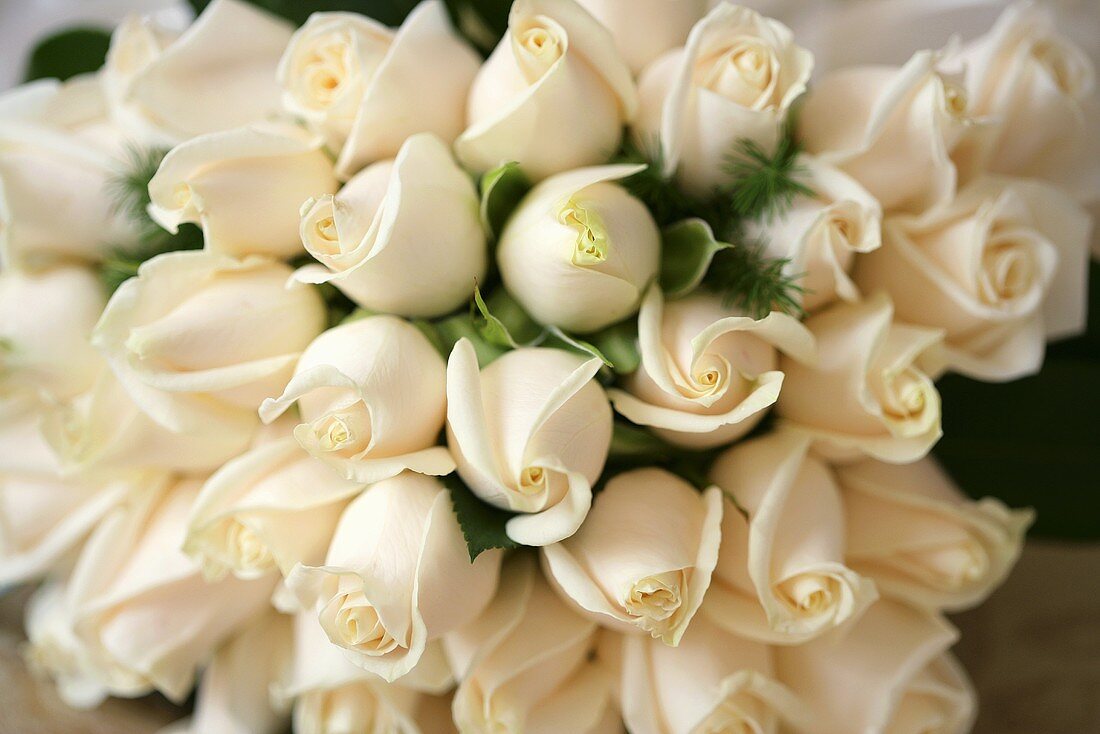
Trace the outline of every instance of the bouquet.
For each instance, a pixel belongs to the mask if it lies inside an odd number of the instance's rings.
[[[1094,69],[1037,5],[1013,4],[982,38],[915,52],[903,66],[854,66],[814,75],[815,55],[783,24],[744,6],[695,0],[518,0],[503,3],[425,2],[373,18],[338,6],[289,21],[238,0],[214,0],[186,27],[135,15],[113,31],[102,69],[65,80],[33,81],[0,97],[0,330],[4,360],[0,404],[0,585],[39,584],[26,610],[27,663],[76,707],[155,692],[195,707],[172,731],[202,734],[387,732],[956,734],[972,727],[976,696],[949,650],[958,634],[943,615],[979,604],[1012,570],[1033,513],[965,496],[929,454],[941,435],[940,376],[950,372],[998,383],[1038,372],[1047,342],[1084,329],[1090,226],[1086,204],[1097,173],[1083,118]]]

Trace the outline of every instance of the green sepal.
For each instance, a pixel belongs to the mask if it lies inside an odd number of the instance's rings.
[[[541,346],[563,349],[580,353],[589,357],[599,359],[608,368],[614,369],[614,365],[604,353],[596,346],[590,342],[575,337],[555,326],[549,326],[547,330],[547,336]]]
[[[480,181],[481,202],[480,209],[482,223],[487,232],[495,239],[499,237],[508,219],[523,198],[531,190],[531,182],[516,162],[508,162],[484,174]]]
[[[455,473],[443,478],[443,482],[450,492],[455,513],[464,538],[472,564],[482,552],[492,549],[511,549],[519,546],[507,535],[506,524],[514,514],[488,504],[476,496]]]
[[[532,346],[540,342],[544,334],[543,328],[529,316],[519,303],[503,288],[496,289],[487,300],[483,298],[479,287],[475,286],[474,297],[472,303],[471,314],[483,338],[492,344],[503,348],[514,349],[523,346]]]
[[[462,338],[468,339],[474,347],[479,366],[483,368],[509,350],[493,344],[486,340],[468,313],[461,313],[436,321],[417,319],[412,322],[428,339],[446,361],[455,345]]]
[[[109,31],[93,28],[74,28],[51,35],[38,43],[29,57],[24,78],[25,82],[46,78],[56,78],[62,81],[78,75],[96,71],[103,66],[110,43],[110,35]]]
[[[659,282],[662,290],[668,298],[675,299],[688,295],[701,284],[716,253],[733,246],[727,243],[716,240],[712,227],[701,218],[690,218],[664,228],[662,235],[662,252]]]

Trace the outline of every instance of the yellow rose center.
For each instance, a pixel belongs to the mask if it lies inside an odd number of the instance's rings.
[[[610,245],[604,223],[598,213],[592,209],[583,206],[574,200],[570,200],[560,212],[559,221],[577,232],[576,244],[572,256],[572,263],[579,266],[593,266],[605,262],[609,253]]]

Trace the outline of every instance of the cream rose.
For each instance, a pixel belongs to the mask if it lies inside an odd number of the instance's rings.
[[[611,479],[596,500],[589,516],[576,534],[562,542],[542,548],[546,572],[556,587],[599,622],[625,632],[642,631],[672,647],[678,644],[698,610],[711,583],[711,575],[718,557],[723,503],[720,489],[711,487],[701,494],[685,481],[663,469],[652,468],[628,471]]]
[[[978,605],[1004,580],[1020,555],[1025,533],[1035,516],[1032,510],[1011,510],[997,499],[968,500],[933,459],[928,458],[910,465],[892,465],[870,460],[836,468],[836,476],[843,495],[847,533],[846,561],[852,568],[874,580],[883,593],[922,607],[955,611]]]
[[[752,429],[776,400],[784,383],[784,374],[779,368],[780,352],[805,363],[814,361],[814,337],[793,317],[776,311],[757,321],[723,305],[718,295],[697,294],[667,303],[656,284],[647,292],[639,317],[640,368],[625,381],[625,389],[612,389],[608,392],[616,411],[634,423],[653,427],[657,434],[675,444],[695,448],[707,448],[729,443]]]
[[[660,231],[643,203],[614,182],[638,172],[643,166],[616,165],[588,168],[560,174],[540,183],[519,205],[502,232],[496,256],[507,291],[539,322],[578,332],[593,332],[634,314],[646,286],[656,277],[660,262]]]
[[[308,200],[301,208],[300,237],[306,251],[322,264],[303,267],[295,277],[309,283],[331,283],[364,308],[407,316],[428,317],[444,315],[468,301],[478,281],[484,278],[488,262],[488,249],[479,216],[479,196],[469,176],[455,164],[448,148],[436,136],[425,133],[408,138],[394,160],[375,163],[355,176],[336,194]]]
[[[503,570],[499,593],[487,610],[476,620],[445,637],[445,645],[461,682],[454,696],[453,717],[459,731],[465,734],[493,731],[550,734],[567,731],[578,734],[597,734],[607,731],[607,713],[611,706],[612,682],[603,669],[591,660],[597,638],[597,624],[576,614],[542,579],[532,558],[523,554],[511,557]]]
[[[775,148],[792,104],[804,93],[813,67],[813,55],[795,44],[789,28],[748,8],[722,2],[691,29],[685,46],[661,56],[646,69],[639,81],[640,110],[632,132],[637,143],[664,162],[666,176],[675,174],[681,187],[695,195],[706,196],[726,180],[725,165],[739,140],[749,139],[769,151]]]
[[[29,669],[41,679],[51,678],[61,699],[69,706],[80,709],[92,709],[99,705],[110,695],[105,682],[96,677],[88,650],[75,635],[72,625],[72,616],[68,604],[68,582],[49,578],[33,592],[26,605],[24,615],[24,627],[27,637],[27,643],[23,651],[23,657]]]
[[[538,180],[559,172],[606,161],[618,148],[624,124],[633,119],[637,106],[637,93],[628,67],[618,54],[609,31],[573,0],[517,0],[511,7],[507,33],[479,71],[473,83],[467,107],[468,126],[454,145],[459,159],[468,169],[483,172],[507,161],[518,161],[527,174]]]
[[[134,139],[145,145],[171,146],[197,136],[233,128],[259,120],[279,110],[281,90],[275,79],[278,61],[293,33],[290,24],[248,3],[237,0],[213,0],[191,26],[179,35],[158,26],[153,18],[132,17],[120,25],[113,34],[104,71],[104,83],[114,120]]]
[[[855,180],[835,167],[822,163],[812,156],[802,156],[797,163],[804,171],[804,183],[814,192],[813,196],[799,196],[782,216],[749,228],[749,234],[764,240],[768,256],[789,260],[784,270],[791,277],[795,277],[803,292],[797,295],[806,311],[813,312],[838,299],[851,302],[860,299],[860,292],[849,275],[860,255],[879,249],[882,242],[882,211],[878,201]]]
[[[110,245],[128,245],[134,240],[134,232],[125,217],[119,216],[109,182],[117,171],[118,135],[105,124],[105,106],[97,77],[83,76],[62,84],[52,79],[33,82],[0,95],[0,261],[6,269],[37,269],[62,261],[76,260],[92,262],[100,260]]]
[[[708,0],[578,0],[579,4],[587,10],[609,30],[620,54],[636,76],[651,62],[664,52],[685,42],[691,29],[707,12]]]
[[[809,724],[797,730],[806,734],[850,734],[854,732],[888,732],[892,734],[964,734],[972,729],[976,698],[960,667],[945,651],[957,638],[957,632],[941,619],[891,601],[882,600],[874,604],[851,631],[839,631],[804,645],[774,648],[778,678],[810,706]]]
[[[704,611],[716,623],[740,636],[773,644],[798,644],[855,620],[878,597],[873,583],[845,565],[845,507],[830,468],[808,454],[809,440],[783,432],[775,432],[731,448],[718,459],[711,471],[711,479],[737,501],[737,506],[727,504],[722,523],[722,544]]]
[[[169,151],[149,184],[149,215],[160,225],[174,234],[184,222],[201,224],[206,250],[235,257],[256,254],[288,259],[301,253],[297,212],[302,202],[313,196],[334,193],[338,187],[330,160],[320,147],[320,141],[294,125],[264,123],[205,135],[187,141]]]
[[[1035,373],[1042,367],[1046,340],[1079,333],[1085,326],[1090,227],[1089,215],[1060,190],[1041,182],[983,177],[966,186],[952,202],[918,217],[890,217],[884,227],[885,246],[859,259],[854,276],[862,290],[887,292],[893,301],[897,320],[944,330],[943,347],[934,351],[924,362],[933,374],[948,368],[979,379],[1004,381]]]
[[[691,734],[716,732],[737,732],[775,734],[781,725],[804,720],[805,713],[799,700],[775,679],[772,652],[766,645],[739,637],[723,629],[704,617],[699,617],[675,650],[642,636],[623,637],[622,709],[625,722],[632,734]]]
[[[837,167],[861,183],[881,204],[886,212],[920,213],[954,198],[959,175],[950,155],[974,123],[964,86],[940,71],[943,52],[919,51],[901,68],[881,66],[853,67],[834,71],[816,83],[800,113],[800,135],[807,151],[823,162]]]
[[[419,663],[428,643],[476,618],[490,601],[496,588],[501,552],[487,551],[471,564],[449,493],[437,479],[407,472],[374,484],[347,507],[339,522],[323,566],[296,566],[286,582],[306,609],[315,609],[320,625],[331,642],[343,648],[349,661],[391,682],[407,674]]]
[[[264,400],[259,412],[264,421],[270,423],[297,401],[301,420],[293,432],[302,447],[348,479],[365,484],[394,476],[407,468],[425,474],[446,475],[455,467],[447,449],[435,445],[446,415],[446,366],[425,336],[407,322],[392,316],[371,316],[328,330],[311,343],[298,362],[297,370],[280,397]]]
[[[547,545],[571,536],[581,526],[591,505],[591,489],[604,466],[612,434],[612,413],[602,388],[592,379],[602,365],[598,359],[584,360],[576,354],[556,349],[528,348],[509,351],[480,371],[473,345],[464,338],[454,346],[447,368],[447,440],[462,479],[479,498],[490,504],[518,513],[506,525],[509,538],[524,545]]]
[[[324,463],[309,455],[294,438],[288,437],[253,449],[227,463],[207,480],[192,510],[183,550],[201,563],[208,578],[220,579],[230,572],[241,578],[258,578],[276,567],[285,577],[296,564],[321,565],[340,516],[348,501],[363,489],[363,485],[343,478]]]
[[[476,54],[452,29],[443,2],[432,0],[418,4],[398,30],[392,30],[367,17],[353,13],[315,12],[290,40],[277,70],[286,107],[323,135],[331,148],[339,152],[335,169],[345,179],[373,161],[395,157],[404,140],[415,133],[430,132],[451,143],[463,130],[467,91],[481,63]]]
[[[930,378],[917,367],[919,357],[942,340],[941,331],[893,322],[893,306],[888,297],[879,294],[859,303],[837,303],[804,322],[817,341],[819,359],[815,365],[806,365],[785,357],[779,365],[787,376],[776,410],[787,426],[815,440],[814,449],[834,459],[851,458],[863,454],[894,463],[906,463],[925,456],[942,434],[939,395]]]

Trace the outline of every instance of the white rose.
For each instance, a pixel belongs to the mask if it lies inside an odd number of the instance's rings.
[[[619,146],[623,126],[635,116],[637,95],[629,68],[618,54],[609,31],[573,0],[517,0],[511,7],[507,33],[479,71],[473,83],[468,102],[468,127],[456,141],[456,153],[464,166],[481,173],[507,161],[518,161],[527,174],[538,180],[558,172],[600,163],[611,157]]]
[[[405,138],[420,132],[432,132],[450,144],[463,131],[467,91],[481,63],[475,52],[452,30],[443,2],[432,0],[418,4],[396,32],[359,13],[315,12],[292,38],[283,55],[278,72],[286,107],[324,135],[330,147],[340,152],[335,168],[342,179],[350,176],[371,162],[396,156]]]
[[[796,295],[807,312],[815,311],[835,300],[856,301],[861,296],[849,275],[860,254],[878,250],[882,241],[882,210],[876,199],[852,178],[835,167],[823,163],[812,156],[801,156],[797,162],[804,170],[803,182],[815,193],[812,197],[797,197],[785,215],[749,228],[749,234],[766,241],[766,252],[771,257],[789,260],[783,271],[796,279],[803,292]]]
[[[974,502],[966,498],[934,460],[930,457],[910,465],[892,465],[870,460],[835,468],[844,501],[848,565],[874,580],[884,593],[922,607],[955,611],[978,605],[1004,580],[1020,555],[1025,533],[1035,516],[1032,510],[1011,510],[993,497]]]
[[[508,352],[480,371],[473,345],[464,338],[455,345],[447,366],[447,440],[462,479],[482,501],[518,513],[506,525],[508,537],[523,545],[547,545],[571,536],[581,525],[591,505],[591,489],[604,466],[612,434],[612,413],[602,388],[592,379],[602,364],[597,358],[585,361],[576,354],[557,349],[527,348]]]
[[[737,732],[775,734],[782,724],[804,720],[803,707],[796,697],[776,680],[771,650],[765,645],[731,634],[704,617],[699,617],[675,649],[641,636],[628,636],[623,639],[622,709],[624,721],[632,734],[695,734],[701,732]]]
[[[707,448],[727,444],[751,430],[777,400],[784,383],[784,373],[779,368],[780,352],[803,362],[814,360],[814,337],[793,317],[776,311],[757,321],[734,309],[724,307],[718,295],[698,294],[666,303],[658,286],[653,284],[646,296],[639,315],[640,368],[625,381],[625,389],[608,390],[616,411],[634,423],[654,427],[656,433],[672,443],[693,448]]]
[[[255,254],[287,259],[301,253],[297,212],[303,201],[313,196],[333,193],[338,189],[331,162],[320,146],[320,141],[299,127],[285,124],[258,124],[200,136],[178,145],[166,155],[148,186],[151,199],[149,214],[157,223],[174,234],[182,222],[201,224],[206,250],[236,257]]]
[[[304,607],[315,609],[320,624],[330,641],[344,649],[347,659],[391,682],[409,673],[421,659],[429,642],[475,619],[490,601],[496,588],[501,552],[488,550],[472,563],[447,490],[437,479],[408,472],[376,483],[350,503],[340,520],[323,566],[297,566],[286,581]]]
[[[98,78],[85,76],[63,83],[52,80],[33,82],[0,95],[0,259],[5,269],[37,269],[56,262],[72,260],[99,261],[111,245],[129,245],[135,236],[125,217],[119,216],[110,182],[117,169],[118,136],[104,129],[105,110]]]
[[[921,355],[941,342],[942,331],[893,322],[893,305],[885,295],[879,294],[859,303],[837,303],[809,318],[804,324],[816,338],[819,360],[811,366],[786,358],[779,365],[787,377],[777,405],[778,414],[787,426],[815,440],[814,449],[831,458],[848,459],[864,454],[886,461],[903,464],[925,456],[942,434],[939,395],[930,378],[916,366]]]
[[[873,605],[851,630],[840,630],[806,644],[774,648],[778,678],[793,690],[810,708],[809,724],[796,730],[805,734],[851,734],[855,732],[902,734],[964,734],[972,729],[975,710],[975,695],[961,668],[946,651],[959,634],[944,620],[891,601],[881,600]]]
[[[259,410],[264,422],[271,422],[297,401],[301,420],[293,432],[302,447],[352,481],[368,483],[396,475],[405,469],[441,476],[453,471],[454,463],[446,448],[435,445],[446,415],[446,367],[441,357],[423,334],[407,322],[392,316],[369,316],[326,331],[311,343],[298,362],[297,370],[280,397],[266,399]]]
[[[809,440],[778,431],[731,448],[718,459],[711,471],[711,479],[736,499],[737,507],[728,504],[723,515],[721,549],[704,612],[720,625],[740,636],[773,644],[798,644],[856,619],[877,597],[874,584],[845,565],[845,507],[830,468],[808,454]]]
[[[23,625],[28,639],[22,655],[29,669],[42,679],[51,678],[61,699],[69,706],[80,709],[92,709],[102,703],[110,694],[104,681],[96,677],[89,651],[76,636],[72,624],[72,616],[68,604],[68,583],[50,578],[32,593],[25,608]]]
[[[853,67],[832,72],[815,84],[799,115],[801,139],[809,153],[852,176],[877,198],[887,213],[898,211],[919,213],[953,198],[959,176],[950,155],[973,123],[964,87],[938,71],[943,53],[919,51],[901,68],[881,66]]]
[[[459,733],[470,734],[493,731],[553,734],[566,731],[578,734],[598,734],[606,731],[608,709],[612,709],[611,681],[603,669],[591,660],[597,640],[597,624],[576,614],[544,581],[531,557],[517,554],[504,567],[497,597],[479,618],[448,636],[444,643],[461,682],[454,696],[453,714]]]
[[[151,18],[134,17],[121,24],[113,34],[104,72],[105,87],[115,121],[134,139],[146,145],[170,146],[197,136],[241,126],[262,119],[279,110],[281,90],[275,79],[278,61],[293,33],[289,23],[240,0],[213,0],[191,26],[178,36],[157,26]]]
[[[539,184],[523,199],[505,226],[496,252],[504,286],[537,321],[577,332],[593,332],[634,314],[646,286],[656,277],[660,263],[660,231],[643,203],[614,182],[643,170],[642,166],[617,165],[589,168],[559,174]]]
[[[748,8],[722,2],[692,29],[685,46],[661,56],[646,69],[639,81],[640,111],[632,132],[638,144],[664,163],[666,176],[675,174],[682,188],[695,195],[706,196],[726,180],[725,166],[738,141],[748,139],[769,151],[775,148],[791,105],[804,93],[813,67],[813,55],[795,44],[789,28]]]
[[[227,463],[207,480],[192,510],[183,550],[201,563],[208,578],[218,579],[230,572],[241,578],[258,578],[276,567],[285,577],[296,564],[317,565],[322,563],[335,527],[348,501],[363,489],[363,485],[343,478],[327,465],[306,453],[294,438],[288,437],[253,449]]]
[[[883,248],[860,258],[853,277],[865,291],[885,290],[893,301],[897,320],[944,330],[944,344],[925,361],[933,373],[948,368],[979,379],[1004,381],[1035,373],[1042,366],[1046,340],[1078,333],[1085,327],[1090,229],[1090,216],[1060,190],[1037,181],[982,177],[965,187],[952,202],[917,217],[897,217],[886,219]]]
[[[652,61],[669,49],[683,44],[693,26],[707,12],[708,0],[578,0],[579,4],[587,10],[609,30],[620,54],[634,73],[638,74]]]
[[[701,494],[685,481],[662,469],[650,468],[626,472],[613,477],[596,499],[589,516],[576,534],[566,540],[543,548],[543,558],[548,575],[556,587],[599,622],[623,632],[643,631],[668,645],[677,646],[704,599],[718,555],[722,512],[722,491],[713,486]]]
[[[375,163],[356,175],[336,194],[308,200],[301,208],[300,237],[306,251],[321,263],[300,269],[295,277],[309,283],[331,283],[364,308],[414,317],[432,317],[446,314],[468,301],[477,282],[485,276],[489,253],[479,214],[479,196],[469,176],[455,163],[448,148],[436,136],[425,133],[411,136],[401,147],[395,160]]]

